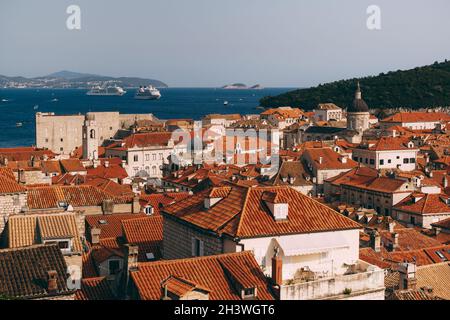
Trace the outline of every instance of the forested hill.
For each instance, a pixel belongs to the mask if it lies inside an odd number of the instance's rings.
[[[390,108],[403,107],[416,109],[424,107],[443,106],[450,106],[450,62],[446,60],[441,63],[436,62],[432,65],[412,69],[403,71],[399,70],[364,78],[343,80],[321,85],[311,88],[296,90],[272,97],[265,97],[260,100],[261,106],[266,107],[289,106],[310,110],[316,107],[318,103],[332,102],[345,109],[352,103],[357,82],[360,81],[364,99],[371,108]]]

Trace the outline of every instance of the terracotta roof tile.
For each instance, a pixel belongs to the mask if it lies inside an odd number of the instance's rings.
[[[161,283],[171,276],[183,279],[194,285],[210,290],[209,297],[212,300],[237,300],[241,299],[241,292],[237,292],[234,288],[233,284],[234,278],[241,279],[241,276],[235,273],[236,269],[246,274],[245,285],[257,288],[257,300],[272,300],[273,296],[270,291],[265,277],[253,256],[250,252],[239,252],[241,253],[225,254],[194,258],[142,263],[138,264],[138,271],[131,272],[131,277],[139,293],[140,298],[144,300],[160,300],[162,293]],[[178,287],[180,289],[187,289]]]
[[[147,217],[143,214],[112,214],[110,215],[92,215],[86,216],[86,222],[89,229],[95,228],[99,228],[101,231],[100,235],[100,239],[123,237],[122,226],[122,221],[126,220]]]
[[[71,290],[67,288],[67,266],[61,251],[56,245],[36,245],[24,248],[8,249],[0,250],[0,295],[4,295],[8,297],[27,299],[45,297],[56,295],[72,294]],[[48,271],[55,270],[57,274],[57,290],[55,294],[50,294],[47,290]]]
[[[117,299],[113,293],[107,280],[106,277],[98,277],[94,278],[87,278],[81,280],[81,289],[76,292],[75,296],[75,300],[115,300]]]
[[[160,260],[161,256],[161,253],[163,237],[163,221],[162,216],[152,216],[148,217],[144,217],[135,219],[124,220],[122,221],[123,233],[127,243],[137,245],[139,254],[139,261],[148,261],[146,253],[153,253],[154,259]]]
[[[447,113],[441,112],[401,112],[393,115],[382,120],[382,122],[391,122],[408,123],[423,122],[446,121],[450,121],[450,117]]]
[[[356,229],[361,228],[359,224],[347,218],[326,206],[288,187],[254,187],[248,188],[241,186],[233,185],[232,189],[226,197],[209,209],[204,208],[204,198],[208,195],[209,191],[199,193],[183,201],[174,204],[164,209],[167,214],[195,225],[201,228],[242,238],[274,235],[319,232],[337,230]],[[263,192],[273,192],[289,201],[289,211],[287,221],[281,223],[275,220],[263,200]]]

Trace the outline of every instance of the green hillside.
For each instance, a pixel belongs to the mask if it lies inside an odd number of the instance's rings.
[[[399,70],[364,78],[343,80],[321,85],[312,88],[296,90],[272,97],[265,97],[260,100],[261,106],[266,107],[289,106],[310,110],[316,107],[318,103],[332,102],[344,108],[348,107],[352,103],[357,81],[360,81],[364,99],[371,108],[385,108],[406,107],[416,109],[423,107],[444,106],[450,106],[450,61],[440,63],[436,62],[432,65],[412,69],[403,71]]]

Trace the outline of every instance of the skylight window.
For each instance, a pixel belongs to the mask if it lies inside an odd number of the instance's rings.
[[[146,259],[150,261],[155,259],[155,257],[153,253],[150,252],[145,254],[146,255]]]
[[[439,257],[441,260],[446,261],[448,260],[446,258],[441,251],[435,251],[435,252]]]

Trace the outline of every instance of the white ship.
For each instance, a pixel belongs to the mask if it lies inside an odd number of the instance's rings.
[[[150,100],[156,100],[161,98],[161,96],[160,91],[156,88],[150,85],[151,86],[144,87],[140,86],[138,90],[136,92],[134,97],[135,99]]]
[[[123,95],[127,92],[120,87],[116,86],[104,87],[96,86],[86,93],[87,95],[106,96],[121,96]]]

